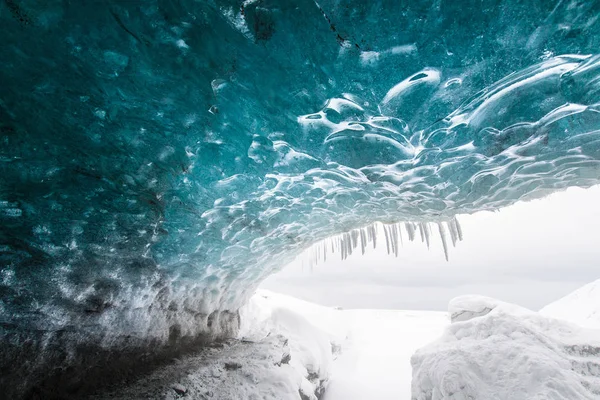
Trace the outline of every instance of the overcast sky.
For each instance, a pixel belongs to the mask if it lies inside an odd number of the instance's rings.
[[[536,310],[587,283],[600,278],[600,186],[585,190],[576,187],[536,201],[520,203],[495,213],[485,212],[459,217],[465,240],[458,243],[456,248],[450,248],[450,261],[446,263],[439,238],[436,234],[430,250],[419,240],[412,243],[405,243],[398,257],[387,255],[383,233],[377,249],[370,248],[364,256],[356,252],[345,261],[339,261],[337,254],[310,270],[299,261],[294,262],[264,282],[263,288],[288,294],[325,305],[349,308],[379,308],[445,310],[450,299],[461,294],[482,294],[518,304]]]

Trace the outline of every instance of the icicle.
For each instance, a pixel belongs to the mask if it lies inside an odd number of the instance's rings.
[[[404,245],[402,233],[402,223],[397,223],[398,234],[399,236],[400,242],[402,245],[402,246]]]
[[[393,242],[394,246],[393,247],[395,257],[397,257],[399,252],[399,242],[398,238],[399,232],[399,225],[397,224],[393,224],[391,228],[392,228],[393,236],[392,234]]]
[[[438,222],[438,225],[440,237],[443,245],[445,257],[447,262],[449,259],[448,254],[448,250],[445,232],[445,229],[442,223],[443,222]]]
[[[346,233],[347,251],[347,256],[352,254],[354,247],[354,242],[351,233]]]
[[[398,237],[396,240],[396,256],[397,258],[400,250],[400,245],[404,246],[403,245],[403,241],[402,237],[401,224],[396,224],[396,230]]]
[[[387,226],[388,228],[388,232],[390,236],[390,241],[391,253],[394,254],[396,253],[396,244],[397,236],[395,232],[394,231],[394,224],[392,224]]]
[[[454,221],[458,236],[458,238],[461,242],[463,240],[463,236],[462,229],[458,220],[455,216],[454,218]]]
[[[452,220],[446,222],[448,230],[449,231],[452,242],[453,247],[457,246],[456,245],[457,238],[457,234]]]
[[[386,240],[386,245],[387,253],[389,256],[390,252],[390,244],[388,232],[386,225],[384,223],[383,228]]]
[[[430,234],[429,223],[422,223],[425,237],[426,243],[428,250],[430,247]]]
[[[344,236],[345,250],[345,259],[347,259],[352,253],[352,246],[351,237],[347,232]]]
[[[397,256],[399,248],[398,232],[397,225],[398,224],[394,224],[390,226],[391,237],[393,241],[393,252],[395,256]]]
[[[415,235],[415,233],[414,228],[412,224],[407,222],[406,224],[405,222],[405,227],[407,231],[408,237],[411,242],[414,241]]]
[[[423,224],[421,221],[418,225],[420,235],[422,243],[425,241],[424,232]]]
[[[394,254],[396,253],[396,243],[395,241],[397,237],[396,236],[394,232],[394,226],[393,224],[387,226],[389,235],[390,237],[390,245],[391,253]]]
[[[378,230],[377,229],[377,225],[374,224],[371,228],[372,229],[373,247],[375,250],[377,243],[377,234]]]
[[[367,244],[366,233],[364,228],[360,228],[361,249],[362,255],[366,254],[365,253],[365,249]]]
[[[327,256],[339,252],[340,260],[346,260],[360,246],[361,254],[365,254],[370,242],[375,250],[377,244],[377,238],[380,224],[383,229],[386,242],[386,250],[388,255],[394,254],[397,258],[399,256],[400,246],[403,242],[402,229],[406,229],[409,241],[415,241],[418,229],[422,244],[426,243],[429,250],[431,242],[431,225],[427,222],[401,222],[392,224],[376,223],[355,229],[325,239],[311,246],[306,250],[302,259],[302,269],[308,266],[311,270],[320,263],[327,262]],[[463,232],[457,218],[455,217],[447,221],[437,223],[439,232],[443,247],[446,260],[449,261],[449,249],[448,234],[454,246],[463,239]]]

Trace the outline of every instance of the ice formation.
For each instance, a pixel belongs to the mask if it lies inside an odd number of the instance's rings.
[[[409,241],[414,241],[418,230],[421,240],[429,247],[431,231],[430,223],[426,222],[415,223],[411,222],[401,222],[389,224],[375,223],[369,226],[350,230],[341,234],[332,236],[314,244],[299,256],[302,261],[306,261],[311,268],[320,262],[326,261],[329,253],[332,257],[336,252],[343,261],[356,249],[360,247],[361,254],[365,254],[366,249],[370,244],[375,249],[377,245],[377,236],[380,231],[384,233],[387,254],[392,254],[397,257],[403,242],[402,232],[404,227]],[[455,217],[445,222],[437,222],[437,226],[444,251],[446,260],[448,260],[447,231],[455,248],[457,242],[463,240],[462,230],[457,218]]]
[[[586,187],[600,182],[600,75],[598,2],[550,1],[539,2],[422,0],[407,2],[230,0],[122,2],[4,0],[0,5],[0,22],[3,27],[0,75],[0,310],[2,387],[11,386],[10,396],[63,388],[77,395],[83,375],[97,373],[103,366],[138,362],[150,347],[153,355],[168,354],[190,343],[233,334],[239,321],[235,313],[262,279],[314,243],[379,221],[387,225],[389,251],[398,252],[397,221],[412,221],[426,240],[430,234],[420,223],[439,223],[437,231],[454,243],[462,233],[451,221],[457,214],[494,209],[571,186]],[[366,241],[360,230],[357,238],[344,239],[344,252],[354,250],[347,240]],[[408,239],[416,235],[413,224],[408,226]]]

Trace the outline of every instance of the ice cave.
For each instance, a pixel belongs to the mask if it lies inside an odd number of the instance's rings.
[[[264,279],[313,245],[315,258],[339,257],[375,244],[397,253],[400,228],[417,241],[441,234],[447,248],[462,237],[456,215],[497,209],[575,186],[587,188],[600,182],[600,2],[575,0],[522,1],[510,0],[159,0],[137,1],[3,0],[0,4],[2,43],[0,50],[0,382],[3,398],[80,398],[121,377],[237,333],[241,326],[238,312]],[[387,241],[375,243],[374,224],[383,224]]]

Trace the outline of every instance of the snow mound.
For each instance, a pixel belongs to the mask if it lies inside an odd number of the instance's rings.
[[[452,300],[449,307],[452,322],[439,340],[417,351],[411,359],[413,369],[412,400],[465,400],[470,399],[501,400],[555,400],[600,399],[600,336],[596,330],[586,329],[564,321],[557,320],[523,308],[485,297],[465,296]]]
[[[566,296],[546,306],[540,310],[540,314],[569,321],[589,328],[600,328],[600,280],[596,280],[580,288]]]
[[[330,308],[321,306],[288,296],[260,289],[251,299],[249,303],[240,310],[241,321],[239,338],[246,341],[261,341],[275,333],[284,337],[289,350],[284,357],[291,370],[290,379],[295,379],[300,382],[300,391],[302,400],[317,399],[323,394],[330,377],[334,352],[341,347],[340,343],[346,335],[345,324],[340,323],[341,319],[340,311]],[[296,398],[292,395],[285,397],[279,399]]]

